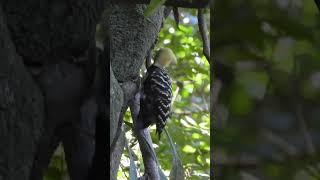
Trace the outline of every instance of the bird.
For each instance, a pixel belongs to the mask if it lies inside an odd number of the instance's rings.
[[[167,120],[171,111],[172,93],[172,81],[166,68],[172,63],[177,63],[176,57],[173,52],[170,48],[160,48],[156,53],[154,58],[154,62],[151,66],[147,68],[147,72],[144,79],[143,85],[141,89],[140,102],[140,109],[138,117],[143,123],[143,128],[146,128],[156,123],[156,133],[160,139],[162,131],[165,127]]]

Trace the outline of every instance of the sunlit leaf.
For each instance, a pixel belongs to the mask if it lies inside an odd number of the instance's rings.
[[[187,146],[184,146],[183,151],[187,153],[193,153],[197,150],[195,148],[189,145],[185,145]]]

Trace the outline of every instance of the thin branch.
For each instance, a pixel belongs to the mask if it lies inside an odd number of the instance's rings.
[[[320,0],[315,0],[315,2],[320,13]]]
[[[173,7],[173,13],[175,22],[178,30],[180,30],[179,25],[180,19],[180,15],[178,7]]]
[[[297,148],[292,145],[284,139],[272,132],[268,130],[264,130],[262,133],[263,136],[272,143],[276,145],[284,151],[289,155],[293,156],[297,154],[298,154],[298,152]]]
[[[210,64],[210,42],[208,32],[207,26],[205,21],[203,9],[198,9],[198,21],[199,29],[203,43],[203,53],[204,55]]]
[[[121,109],[118,121],[118,124],[116,128],[117,128],[116,133],[114,137],[112,142],[111,143],[110,148],[110,152],[113,153],[113,151],[114,151],[118,140],[123,130],[122,129],[124,114],[127,108],[127,106],[126,106]]]
[[[293,92],[292,97],[294,101],[294,109],[296,116],[296,120],[297,118],[299,125],[300,123],[300,129],[303,135],[304,140],[306,147],[307,152],[311,155],[315,153],[315,148],[312,141],[312,137],[311,137],[306,124],[306,120],[303,114],[303,110],[302,103],[300,88],[300,73],[299,69],[300,65],[299,61],[296,59],[294,62],[294,68],[293,86]]]
[[[255,167],[261,164],[262,163],[260,159],[254,156],[229,156],[226,158],[221,158],[220,156],[216,155],[216,160],[214,160],[214,165],[219,166],[229,166],[237,168],[244,168]]]
[[[302,107],[301,104],[296,104],[295,106],[296,116],[298,121],[300,125],[303,136],[307,151],[310,154],[314,154],[315,152],[315,148],[312,141],[312,137],[311,137],[306,124],[306,120],[305,119],[302,111]]]
[[[304,168],[305,170],[308,174],[310,176],[317,180],[319,180],[320,178],[320,169],[318,169],[312,166],[308,166]]]
[[[130,108],[134,126],[134,131],[139,143],[140,149],[143,159],[143,161],[145,169],[145,174],[148,178],[149,179],[156,180],[160,180],[159,171],[157,160],[155,157],[155,152],[152,146],[152,141],[149,130],[148,128],[142,128],[143,126],[143,122],[138,117],[140,109],[140,92],[138,92],[135,96],[133,100],[129,103]]]

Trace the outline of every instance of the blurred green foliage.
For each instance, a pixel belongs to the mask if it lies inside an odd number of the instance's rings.
[[[214,76],[213,91],[217,94],[214,98],[214,105],[215,127],[212,137],[214,152],[214,163],[213,170],[215,174],[215,179],[222,180],[244,179],[305,180],[320,179],[320,159],[319,155],[320,141],[320,50],[320,15],[313,0],[239,0],[237,1],[215,1],[215,7],[212,28],[214,35],[213,42],[214,58],[215,62],[213,70]]]

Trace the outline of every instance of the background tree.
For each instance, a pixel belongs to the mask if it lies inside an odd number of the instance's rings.
[[[43,100],[39,90],[35,85],[31,77],[24,68],[21,57],[17,53],[14,44],[11,39],[6,22],[5,15],[1,3],[0,6],[0,39],[1,43],[0,48],[0,71],[1,75],[0,86],[0,115],[1,119],[0,132],[0,157],[1,161],[0,166],[0,175],[1,179],[27,179],[29,174],[36,148],[36,143],[40,136],[43,122]]]
[[[0,179],[34,179],[41,178],[42,174],[41,170],[46,168],[53,152],[61,140],[64,145],[70,174],[73,179],[85,179],[89,168],[94,148],[92,135],[94,131],[94,119],[90,119],[85,126],[81,120],[74,122],[60,129],[65,124],[48,120],[45,95],[33,74],[42,73],[33,70],[43,70],[51,64],[76,60],[87,62],[92,62],[93,66],[86,66],[89,74],[93,75],[95,68],[95,28],[104,7],[103,1],[35,1],[31,0],[23,1],[1,0],[0,5],[1,46],[0,51],[1,61],[0,72],[1,76],[0,95],[1,110],[0,115],[1,143],[0,162]],[[62,90],[70,90],[71,84],[61,87],[61,84],[53,87]],[[84,131],[89,133],[91,137],[84,135]],[[68,109],[72,107],[65,104]],[[59,128],[62,132],[56,132]]]
[[[217,1],[215,5],[215,15],[213,27],[214,35],[213,47],[215,52],[214,79],[212,95],[214,99],[215,135],[212,136],[215,149],[213,157],[215,165],[213,168],[217,179],[311,179],[319,179],[319,120],[319,62],[319,14],[316,4],[311,0],[302,1],[298,0],[268,1],[251,1]]]

